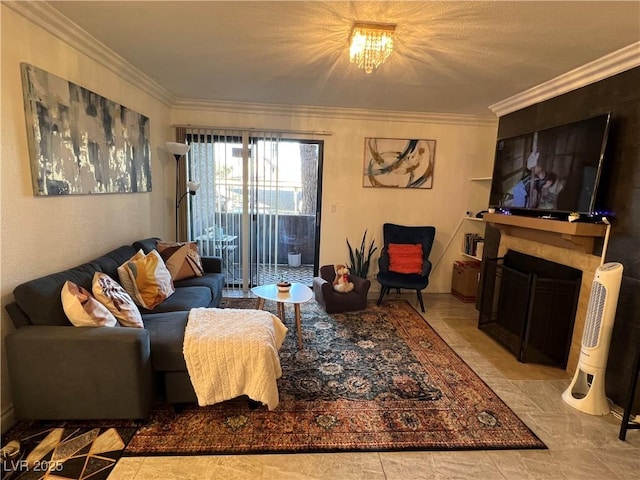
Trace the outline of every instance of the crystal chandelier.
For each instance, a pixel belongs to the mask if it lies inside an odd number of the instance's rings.
[[[395,25],[389,24],[367,23],[356,22],[353,26],[350,39],[350,63],[356,63],[358,67],[364,69],[367,74],[371,73],[383,63],[387,59],[391,52],[393,47],[393,37],[395,29]]]

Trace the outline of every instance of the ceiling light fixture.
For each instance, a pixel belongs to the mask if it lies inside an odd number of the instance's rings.
[[[376,69],[388,58],[393,48],[393,38],[396,26],[392,24],[354,22],[350,37],[350,62],[355,63],[368,74],[372,73]]]

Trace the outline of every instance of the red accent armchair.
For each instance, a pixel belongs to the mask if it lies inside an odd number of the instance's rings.
[[[325,265],[320,268],[319,276],[313,278],[313,288],[316,301],[325,309],[327,313],[336,313],[361,310],[366,309],[367,305],[367,295],[371,284],[370,280],[359,277],[353,275],[349,275],[349,281],[354,284],[354,288],[351,292],[345,293],[336,292],[333,288],[333,283],[335,276],[334,265]]]

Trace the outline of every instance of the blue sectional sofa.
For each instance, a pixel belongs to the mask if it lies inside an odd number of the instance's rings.
[[[188,375],[182,349],[185,328],[189,310],[196,307],[217,307],[221,299],[224,282],[220,258],[202,257],[205,275],[174,282],[175,293],[151,311],[140,308],[145,328],[108,327],[80,328],[70,324],[63,310],[60,294],[63,285],[68,279],[90,291],[94,273],[100,270],[119,282],[117,268],[141,249],[146,253],[154,249],[159,238],[149,238],[120,247],[85,264],[23,283],[14,289],[14,301],[6,307],[16,329],[5,337],[8,369],[16,418],[33,420],[145,418],[159,394],[169,403],[194,402],[196,397]]]

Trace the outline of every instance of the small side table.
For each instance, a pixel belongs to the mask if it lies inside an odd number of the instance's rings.
[[[254,287],[250,290],[258,297],[257,309],[262,310],[264,306],[265,299],[277,302],[277,313],[281,320],[285,323],[285,315],[284,304],[289,303],[294,304],[295,318],[298,340],[298,347],[302,349],[302,332],[300,312],[300,304],[309,301],[313,296],[312,290],[308,287],[299,283],[292,283],[290,290],[287,292],[278,292],[276,284],[271,284]]]

